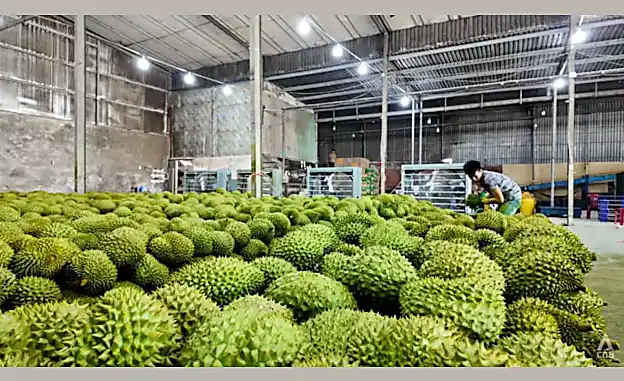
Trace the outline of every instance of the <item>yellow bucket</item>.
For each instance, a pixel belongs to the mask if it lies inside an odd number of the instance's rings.
[[[527,216],[534,214],[534,213],[536,202],[535,198],[530,193],[526,192],[524,192],[520,208],[519,210],[520,214]]]

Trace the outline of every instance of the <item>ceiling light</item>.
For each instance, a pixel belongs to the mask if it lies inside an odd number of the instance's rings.
[[[139,69],[144,71],[148,70],[150,66],[150,62],[144,57],[142,57],[137,61],[137,65]]]
[[[195,78],[192,73],[189,72],[184,75],[184,81],[187,85],[191,85],[195,82]]]
[[[339,45],[335,45],[332,50],[332,55],[337,58],[341,57],[343,53],[343,48]]]
[[[362,75],[366,75],[368,72],[368,66],[364,63],[362,63],[358,66],[357,70],[358,74]]]
[[[565,85],[565,80],[562,78],[556,78],[553,83],[553,87],[556,89],[562,89]]]
[[[227,96],[231,94],[232,93],[232,89],[231,86],[227,85],[225,85],[222,90],[225,95]]]
[[[299,23],[297,28],[299,33],[302,35],[307,35],[311,30],[310,24],[309,24],[305,18],[299,22]]]
[[[573,44],[578,44],[582,43],[586,40],[587,36],[587,33],[584,31],[580,29],[577,29],[575,33],[571,36],[571,38],[570,42]]]
[[[403,107],[407,107],[411,103],[411,99],[409,97],[405,96],[404,97],[400,99],[402,100],[400,102]]]
[[[428,118],[427,120],[427,124],[431,124],[432,120],[431,122],[431,118]]]

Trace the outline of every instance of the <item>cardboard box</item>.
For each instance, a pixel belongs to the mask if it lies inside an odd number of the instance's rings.
[[[370,160],[366,159],[368,158],[354,157],[350,158],[346,157],[348,158],[337,158],[336,161],[336,166],[341,167],[353,167],[368,168],[370,164]]]

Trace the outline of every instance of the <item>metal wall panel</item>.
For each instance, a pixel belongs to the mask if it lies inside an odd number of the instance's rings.
[[[624,100],[620,98],[604,98],[580,100],[576,102],[575,131],[575,161],[596,162],[603,162],[624,161]],[[541,105],[535,107],[536,122],[537,126],[536,133],[536,163],[549,163],[551,158],[552,130],[552,112],[551,105]],[[557,143],[556,162],[567,162],[567,104],[559,101],[557,116]]]
[[[487,165],[549,163],[551,156],[552,132],[552,113],[551,104],[544,104],[473,110],[431,116],[431,124],[426,124],[423,133],[423,163],[439,162],[442,158],[452,158],[456,163],[476,158]],[[603,98],[578,100],[575,122],[575,161],[594,162],[624,161],[624,98]],[[332,129],[332,125],[324,124],[319,126],[319,153],[325,158],[331,147],[336,147],[338,156],[348,156],[352,153],[359,153],[355,145],[363,145],[351,136],[352,131],[363,131],[363,122],[336,123],[336,133]],[[388,162],[410,163],[411,123],[409,119],[390,119],[388,130]],[[566,139],[567,109],[565,101],[558,104],[557,149],[556,162],[567,162],[567,143]],[[367,149],[364,156],[373,161],[379,161],[380,124],[368,122],[365,128],[366,137],[363,144]],[[417,116],[415,147],[415,161],[418,161],[418,120]]]
[[[374,162],[380,161],[380,122],[370,122],[365,123],[351,123],[337,124],[335,132],[330,124],[319,126],[319,160],[326,163],[329,152],[334,148],[339,157],[365,157]],[[388,132],[387,161],[401,163],[410,161],[411,143],[411,127],[410,120],[389,120]],[[440,134],[435,132],[435,128],[426,128],[423,132],[423,161],[428,162],[435,162],[441,160],[441,143]],[[415,147],[415,159],[418,160],[418,133],[416,128]]]
[[[487,165],[500,164],[509,164],[521,162],[531,162],[531,121],[526,119],[494,120],[479,122],[470,122],[476,118],[468,114],[465,123],[460,116],[454,125],[443,124],[440,128],[443,142],[443,156],[452,158],[457,162],[476,159]]]

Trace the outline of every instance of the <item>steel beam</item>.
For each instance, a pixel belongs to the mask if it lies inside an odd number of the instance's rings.
[[[309,70],[293,72],[286,73],[267,76],[266,79],[270,81],[274,81],[291,78],[306,76],[310,76],[334,71],[357,68],[362,62],[371,65],[377,64],[383,62],[383,59],[373,59],[367,60],[359,61],[337,65],[325,67]]]
[[[522,66],[504,69],[482,72],[477,71],[453,76],[448,76],[436,78],[432,78],[423,73],[423,77],[407,82],[410,84],[417,84],[422,81],[435,82],[453,81],[492,76],[498,76],[512,74],[517,74],[546,69],[557,66],[556,62],[550,62],[537,65]]]
[[[556,75],[546,76],[516,80],[511,80],[499,82],[493,82],[462,86],[458,86],[451,88],[446,88],[410,93],[410,95],[422,95],[426,100],[435,99],[444,99],[472,92],[472,94],[492,93],[509,91],[515,87],[522,89],[529,89],[528,85],[519,86],[523,84],[535,84],[539,83],[543,84],[553,80],[559,76]],[[620,67],[616,69],[577,73],[577,78],[591,78],[605,76],[624,74],[624,67]],[[617,79],[611,78],[612,81]],[[509,87],[506,86],[513,85]]]
[[[385,15],[370,15],[370,17],[379,32],[383,34],[389,34],[393,32],[385,17]]]
[[[409,85],[413,85],[425,80],[430,82],[445,81],[453,81],[492,76],[522,73],[531,71],[547,69],[552,67],[556,68],[558,65],[557,61],[543,64],[516,68],[505,69],[487,72],[476,72],[441,78],[424,78],[406,83]],[[334,92],[329,91],[325,93],[299,97],[297,99],[303,102],[314,100],[337,97],[347,95],[354,95],[373,91],[369,88],[361,88],[349,90]],[[624,60],[624,55],[614,55],[608,56],[593,57],[577,60],[578,65],[600,62]],[[500,86],[501,82],[494,83],[486,83],[455,88],[458,90],[465,90],[470,87],[483,86],[497,84]],[[425,94],[425,92],[407,92],[403,95],[418,95]],[[522,81],[539,81],[545,77],[531,78]],[[436,89],[435,92],[448,92],[454,89]],[[314,107],[314,104],[310,104],[309,107]],[[508,82],[520,82],[520,80]]]
[[[361,88],[359,89],[346,90],[344,91],[330,92],[321,94],[317,94],[308,96],[299,97],[296,99],[302,102],[321,99],[338,97],[343,96],[353,95],[365,93],[379,90],[376,88]]]
[[[524,104],[548,102],[552,100],[552,96],[537,96],[535,97],[510,99],[508,100],[483,102],[459,105],[455,106],[424,108],[422,113],[437,113],[464,110],[477,109],[495,107]],[[380,118],[382,113],[373,113],[369,114],[362,114],[350,116],[317,119],[317,123],[339,122],[355,120],[366,120]],[[624,89],[619,90],[605,90],[605,91],[577,93],[575,99],[595,98],[606,97],[620,96],[624,95]],[[395,117],[408,116],[411,110],[402,110],[387,113],[389,117]],[[560,95],[559,100],[568,99],[567,95]]]
[[[493,88],[474,91],[458,91],[451,93],[440,94],[423,92],[419,94],[424,100],[447,99],[476,95],[480,95],[516,91],[542,89],[548,86],[555,77],[545,77],[523,81],[519,81],[519,83],[530,83],[523,86],[502,87],[499,83],[489,83]],[[376,107],[382,105],[378,97],[366,97],[355,100],[337,101],[311,105],[305,107],[313,109],[316,112],[325,112],[365,108]],[[589,72],[578,74],[576,84],[594,84],[608,82],[616,82],[624,79],[619,77],[610,77],[586,79],[577,80],[580,78],[588,78],[594,75],[601,75],[601,72]],[[613,72],[609,75],[624,74],[624,67],[617,73]],[[401,101],[397,98],[389,100],[389,103],[397,103]]]
[[[551,48],[529,52],[524,52],[515,54],[498,56],[484,59],[479,59],[455,62],[438,65],[430,65],[421,67],[391,71],[389,74],[391,77],[399,75],[408,74],[425,73],[437,70],[464,67],[478,64],[498,62],[513,59],[517,59],[539,55],[551,54],[559,52],[561,48]],[[350,78],[298,85],[284,88],[284,91],[288,92],[327,87],[345,84],[356,83],[379,78],[381,74],[373,74],[362,77],[356,76]],[[613,40],[613,45],[624,44],[624,39],[620,40]],[[359,62],[357,63],[344,68],[354,68],[358,66]],[[266,78],[273,81],[281,79],[282,78],[268,77]],[[587,48],[593,47],[593,44],[587,44]]]
[[[434,70],[440,70],[465,67],[475,65],[493,63],[510,60],[522,59],[530,57],[557,54],[561,54],[561,48],[550,48],[531,51],[478,59],[460,61],[436,65],[430,65],[413,68],[390,71],[390,78],[400,75],[407,75],[424,73],[428,73]],[[373,74],[361,77],[357,76],[343,79],[305,84],[282,88],[285,92],[290,92],[327,87],[362,82],[379,78],[381,74]],[[589,49],[624,44],[624,39],[614,39],[603,41],[587,43],[578,45],[577,50]]]
[[[282,88],[286,92],[295,92],[303,90],[335,86],[346,84],[357,83],[378,79],[381,77],[381,73],[376,73],[367,75],[355,77],[323,82],[317,82],[308,84],[298,85]]]
[[[202,17],[206,19],[218,29],[220,30],[233,40],[246,49],[250,49],[250,44],[233,31],[226,25],[214,16],[210,15],[202,15]]]

